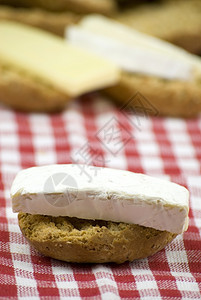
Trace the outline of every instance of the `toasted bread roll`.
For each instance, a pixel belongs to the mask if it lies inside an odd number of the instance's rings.
[[[27,112],[56,112],[61,110],[65,108],[70,99],[68,96],[54,88],[46,83],[35,78],[19,72],[19,70],[5,66],[0,62],[0,101],[6,105],[16,110]]]
[[[122,107],[126,106],[127,109],[131,109],[134,113],[138,113],[154,115],[189,118],[194,117],[201,113],[201,77],[195,77],[193,81],[188,82],[176,80],[167,80],[151,76],[139,75],[126,72],[123,72],[119,83],[114,87],[105,89],[105,93],[114,99]],[[142,102],[139,108],[139,102],[136,102],[135,95],[142,94]],[[153,107],[150,109],[150,105]]]
[[[41,253],[46,256],[69,262],[86,263],[104,263],[109,262],[122,263],[126,261],[132,261],[136,259],[140,259],[154,254],[163,248],[174,239],[178,235],[165,231],[161,231],[137,225],[96,220],[89,220],[65,217],[54,217],[19,213],[18,218],[21,231],[30,244]]]
[[[52,0],[45,0],[47,1],[41,0],[0,0],[0,4],[18,6],[33,7],[37,7],[45,9],[52,11],[73,11],[77,13],[96,13],[109,14],[114,12],[116,8],[116,4],[114,0],[56,0],[58,1]]]
[[[115,19],[132,28],[170,42],[185,49],[190,52],[196,54],[201,54],[201,0],[182,0],[176,1],[170,0],[172,1],[160,1],[153,3],[144,4],[140,6],[132,8],[130,6],[128,10],[119,12]]]
[[[65,28],[69,25],[77,23],[81,18],[81,16],[75,13],[71,12],[52,12],[45,10],[35,8],[31,9],[23,8],[15,8],[7,6],[0,6],[0,20],[14,21],[40,28],[63,37]]]

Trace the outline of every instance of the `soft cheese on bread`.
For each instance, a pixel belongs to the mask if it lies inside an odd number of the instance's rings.
[[[191,54],[184,50],[169,43],[145,34],[139,32],[125,25],[102,16],[95,15],[84,17],[78,25],[73,25],[66,29],[66,35],[68,40],[74,45],[100,55],[119,66],[122,71],[120,81],[115,85],[104,90],[105,93],[117,101],[117,103],[124,107],[130,106],[136,112],[145,112],[143,108],[151,114],[158,114],[163,116],[186,117],[194,117],[201,113],[201,58]],[[140,94],[142,95],[142,104],[139,109],[135,96]]]
[[[198,70],[201,75],[201,61],[193,55],[188,53],[184,50],[169,43],[148,35],[141,33],[118,22],[102,16],[94,15],[83,18],[77,25],[70,25],[66,30],[66,36],[68,41],[75,45],[101,55],[109,60],[114,62],[124,70],[129,72],[146,74],[156,76],[167,79],[192,80],[194,75]]]
[[[117,67],[111,63],[99,57],[77,47],[69,44],[63,39],[41,30],[20,24],[20,23],[1,21],[0,24],[0,61],[4,66],[18,70],[20,74],[27,74],[33,78],[41,81],[50,86],[71,97],[80,95],[81,94],[115,84],[118,80],[119,76],[119,71]]]
[[[14,212],[20,212],[32,214],[47,215],[55,217],[60,216],[65,216],[96,220],[94,219],[135,224],[160,230],[178,234],[186,230],[188,226],[189,194],[188,190],[182,186],[174,183],[145,175],[121,170],[106,168],[101,168],[85,165],[68,164],[66,165],[53,165],[31,168],[20,171],[13,183],[11,190],[12,204]]]

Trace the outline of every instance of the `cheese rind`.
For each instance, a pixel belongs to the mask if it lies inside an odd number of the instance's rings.
[[[187,229],[188,224],[189,196],[189,192],[183,187],[174,183],[145,175],[120,170],[105,168],[100,168],[84,165],[72,165],[54,165],[30,168],[19,172],[14,181],[11,190],[12,204],[14,212],[26,212],[32,214],[38,214],[56,216],[65,216],[89,219],[99,219],[136,224],[161,230],[165,230],[174,233],[181,233]]]
[[[97,56],[79,48],[68,44],[66,41],[59,37],[41,30],[13,22],[0,21],[0,60],[5,64],[17,68],[20,72],[24,72],[49,84],[70,96],[77,96],[86,92],[112,85],[118,82],[120,73],[118,68],[113,64]]]

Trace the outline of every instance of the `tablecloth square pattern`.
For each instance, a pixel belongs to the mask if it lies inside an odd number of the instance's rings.
[[[187,120],[141,116],[124,112],[102,96],[96,94],[92,94],[75,101],[62,113],[50,115],[44,114],[30,114],[18,113],[2,107],[0,109],[0,262],[0,299],[111,299],[201,299],[201,118]],[[101,264],[83,265],[67,263],[44,257],[38,253],[26,242],[19,229],[16,215],[12,211],[10,195],[10,187],[15,176],[19,170],[36,165],[54,164],[55,163],[80,163],[124,169],[160,177],[186,186],[190,192],[189,230],[179,236],[163,250],[151,257],[120,265],[112,264]],[[83,170],[79,170],[86,176]]]

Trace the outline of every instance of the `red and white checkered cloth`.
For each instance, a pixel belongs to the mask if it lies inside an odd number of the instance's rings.
[[[98,95],[92,95],[73,102],[66,111],[57,115],[16,113],[0,106],[0,299],[97,299],[197,299],[201,299],[201,118],[189,120],[151,117],[133,115],[117,109],[113,104]],[[178,237],[163,250],[149,258],[119,265],[111,264],[97,264],[87,265],[66,263],[41,256],[26,242],[19,229],[17,222],[17,215],[12,212],[11,203],[9,192],[12,181],[19,170],[36,165],[79,162],[140,172],[169,179],[185,186],[190,190],[190,221],[188,231]]]

